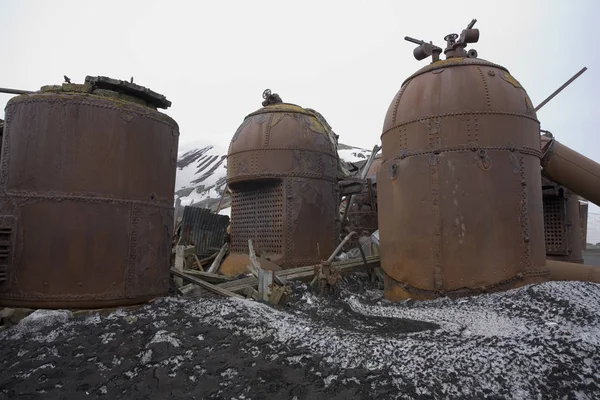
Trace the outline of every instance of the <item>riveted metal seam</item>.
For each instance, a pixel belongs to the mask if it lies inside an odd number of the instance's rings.
[[[407,86],[408,85],[403,85],[400,90],[395,101],[394,109],[393,113],[392,124],[394,125],[396,122],[397,113],[400,101],[403,94]]]
[[[327,155],[333,158],[337,159],[336,155],[331,152],[313,149],[309,149],[297,147],[270,147],[266,148],[256,148],[238,151],[228,154],[228,158],[234,156],[238,154],[257,151],[291,151],[312,152]]]
[[[461,146],[442,148],[432,150],[425,150],[409,152],[405,152],[401,155],[382,160],[382,162],[386,162],[394,160],[402,160],[411,157],[431,154],[435,152],[440,154],[444,153],[461,152],[468,152],[473,151],[473,147]],[[519,148],[515,148],[508,146],[483,146],[481,147],[477,147],[476,150],[506,151],[512,151],[541,158],[541,151],[526,147]]]
[[[14,98],[6,105],[6,110],[19,104],[40,103],[68,103],[71,105],[82,106],[86,106],[111,110],[121,112],[126,111],[134,113],[140,117],[149,119],[158,122],[178,131],[178,124],[167,115],[153,109],[149,108],[146,110],[141,108],[142,106],[128,102],[127,104],[128,108],[123,108],[117,107],[107,104],[102,104],[65,97],[70,95],[65,95],[55,94],[54,96],[50,96],[47,98],[28,98],[22,99]],[[80,94],[83,96],[89,96],[100,101],[98,102],[105,101],[111,102],[110,98],[105,98],[88,94]],[[167,118],[172,121],[166,121],[150,114],[157,113],[165,118]]]
[[[487,107],[491,109],[491,102],[488,84],[484,74],[480,66],[477,66],[477,69],[481,77],[483,83]]]
[[[519,158],[520,179],[521,193],[521,215],[522,235],[524,243],[525,271],[531,270],[532,265],[531,260],[531,249],[530,226],[528,211],[528,197],[527,184],[525,174],[525,168],[523,158],[522,154]]]
[[[337,182],[337,178],[334,176],[325,176],[319,173],[299,172],[291,172],[287,173],[272,173],[250,174],[240,175],[226,179],[228,183],[232,183],[240,181],[250,180],[264,178],[286,178],[291,177],[316,179]]]
[[[130,204],[149,207],[171,209],[173,205],[162,203],[156,203],[137,200],[130,200],[115,198],[100,197],[83,195],[63,194],[44,194],[27,192],[23,193],[12,191],[6,191],[5,195],[10,198],[31,199],[35,200],[72,201],[100,203],[112,203],[129,205]]]
[[[296,114],[300,114],[315,118],[315,115],[308,112],[304,112],[299,110],[286,110],[266,109],[261,109],[259,110],[247,115],[246,118],[248,118],[257,115],[267,113],[277,113]]]
[[[405,80],[402,85],[413,79],[418,76],[428,72],[443,68],[452,67],[463,66],[478,65],[490,67],[497,68],[510,73],[506,67],[487,61],[480,59],[461,58],[455,61],[451,60],[441,60],[435,63],[430,64],[424,67],[417,71],[406,79]]]
[[[269,146],[270,136],[271,127],[273,122],[274,114],[270,114],[269,119],[266,126],[265,135],[264,146],[267,147]]]
[[[388,133],[400,127],[414,123],[420,122],[434,118],[440,118],[456,116],[483,115],[492,115],[509,116],[526,118],[534,121],[539,124],[539,120],[529,115],[525,114],[510,112],[487,110],[483,111],[478,111],[458,112],[435,115],[428,116],[422,117],[417,118],[403,122],[392,127],[385,131],[381,134],[381,138]]]
[[[130,235],[128,261],[126,269],[125,293],[128,298],[135,297],[135,289],[134,285],[135,279],[135,272],[137,245],[137,235],[139,216],[139,208],[133,203],[130,208]]]

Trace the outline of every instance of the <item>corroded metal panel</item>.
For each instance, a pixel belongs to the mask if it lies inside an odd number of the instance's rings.
[[[209,255],[220,249],[223,245],[227,227],[230,220],[228,216],[216,214],[206,208],[184,206],[181,228],[181,244],[195,245],[197,254],[204,255]]]
[[[179,132],[176,122],[146,104],[139,104],[122,98],[120,94],[89,83],[85,85],[64,85],[13,98],[7,103],[0,177],[0,201],[3,215],[14,217],[17,222],[12,250],[13,262],[9,269],[7,287],[0,294],[0,305],[52,308],[60,307],[81,308],[135,304],[166,293],[168,289],[170,250],[173,231],[173,204],[177,148]]]
[[[382,165],[377,175],[378,206],[382,267],[389,277],[385,295],[391,299],[406,297],[432,298],[444,293],[461,295],[499,288],[512,287],[546,276],[540,169],[539,122],[526,92],[505,68],[482,60],[459,57],[433,63],[406,80],[389,107],[382,133]]]
[[[587,246],[587,234],[588,212],[588,202],[579,202],[579,213],[580,219],[581,235],[582,249],[585,249]]]
[[[233,252],[248,252],[248,239],[252,239],[260,254],[285,268],[301,265],[309,265],[329,256],[334,249],[338,239],[339,217],[337,210],[339,202],[339,190],[337,185],[338,157],[330,131],[314,113],[292,104],[280,103],[266,106],[247,116],[236,132],[229,147],[228,160],[227,182],[232,194],[232,217],[231,236]]]

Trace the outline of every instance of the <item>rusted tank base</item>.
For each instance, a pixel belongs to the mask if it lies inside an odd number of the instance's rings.
[[[150,301],[161,297],[165,297],[168,294],[149,295],[144,297],[138,297],[131,299],[97,300],[99,299],[86,301],[78,300],[69,301],[61,300],[51,301],[53,300],[25,300],[3,299],[0,302],[0,307],[20,308],[41,309],[59,309],[82,310],[97,309],[117,307],[124,307],[144,304]]]
[[[549,280],[550,274],[550,270],[541,270],[527,275],[516,277],[515,279],[499,283],[492,286],[475,289],[466,288],[450,291],[435,291],[422,289],[410,286],[410,285],[396,281],[390,277],[384,272],[384,299],[394,302],[398,302],[409,299],[418,301],[431,300],[441,297],[458,298],[504,291],[521,287],[529,284],[545,282]]]
[[[565,261],[565,257],[563,256],[555,256],[547,255],[547,259],[549,260],[556,261],[571,263],[578,264],[582,264],[584,263],[584,259],[583,258],[579,258],[571,260]]]
[[[567,262],[551,260],[547,260],[547,265],[550,270],[550,279],[553,281],[576,281],[600,283],[600,266],[594,266],[590,265]]]

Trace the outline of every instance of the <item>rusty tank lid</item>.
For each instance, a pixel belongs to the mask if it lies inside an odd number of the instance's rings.
[[[256,115],[267,113],[294,113],[303,114],[308,116],[315,117],[315,113],[310,112],[315,110],[306,109],[296,104],[283,102],[280,96],[276,93],[272,93],[270,89],[266,89],[263,93],[262,96],[264,100],[262,103],[263,107],[247,115],[245,119],[249,118]]]
[[[85,80],[83,84],[71,83],[70,77],[64,76],[65,82],[60,85],[50,85],[42,86],[39,91],[30,93],[31,94],[51,93],[78,94],[89,94],[101,97],[111,98],[139,104],[155,109],[159,108],[164,109],[170,107],[172,103],[163,95],[153,91],[143,86],[133,83],[133,77],[129,82],[102,76],[86,76]]]
[[[264,100],[261,108],[247,115],[232,138],[228,153],[229,155],[241,151],[247,151],[255,146],[259,142],[246,141],[237,141],[243,129],[249,129],[257,135],[265,134],[261,129],[253,130],[256,124],[262,124],[262,118],[268,118],[269,114],[278,114],[269,130],[268,136],[271,141],[276,140],[279,146],[289,146],[301,148],[317,146],[320,150],[328,152],[338,158],[336,149],[338,136],[320,113],[313,109],[305,108],[293,103],[285,103],[277,93],[272,93],[270,89],[266,89],[262,95]],[[329,143],[325,151],[318,142],[300,135],[289,134],[302,131],[306,129],[316,134],[323,135]],[[296,122],[291,124],[285,129],[271,130],[287,115],[296,115]],[[266,143],[266,139],[259,141]],[[268,148],[261,144],[261,148]]]
[[[471,43],[476,43],[479,39],[479,30],[473,27],[478,20],[473,19],[466,28],[459,35],[455,33],[448,34],[444,38],[447,44],[446,48],[442,50],[442,48],[435,45],[431,42],[427,42],[406,36],[405,40],[419,45],[413,51],[414,57],[419,61],[431,56],[432,62],[420,69],[403,81],[402,86],[415,77],[422,74],[444,68],[450,67],[470,65],[478,65],[492,67],[500,69],[504,71],[507,79],[515,80],[510,74],[507,68],[498,64],[479,58],[476,49],[466,50],[466,46]],[[446,60],[440,60],[440,56],[443,51],[446,56]]]

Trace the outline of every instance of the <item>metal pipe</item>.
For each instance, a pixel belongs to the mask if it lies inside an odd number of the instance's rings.
[[[19,95],[23,94],[27,94],[34,93],[33,91],[29,91],[17,89],[4,88],[0,88],[0,93],[13,94]]]
[[[546,265],[550,271],[550,279],[553,281],[576,281],[600,283],[600,266],[596,266],[552,260],[547,260]]]
[[[566,82],[548,97],[537,106],[535,108],[536,113],[539,109],[540,109],[559,93],[564,89],[571,83],[587,70],[587,67],[583,67],[582,69]]]
[[[562,144],[552,138],[545,136],[541,136],[542,152],[544,155],[541,161],[542,168],[542,173],[547,177],[597,205],[600,205],[600,164],[590,159]]]

